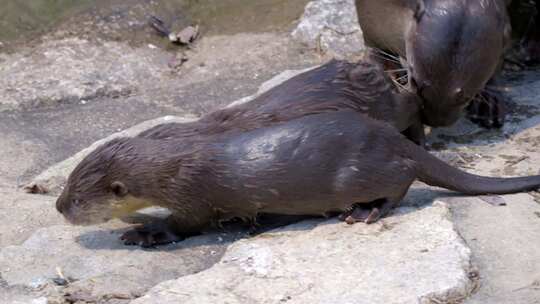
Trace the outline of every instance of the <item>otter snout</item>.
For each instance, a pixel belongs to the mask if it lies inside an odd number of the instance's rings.
[[[94,223],[89,217],[85,215],[85,212],[81,208],[77,206],[78,201],[74,201],[68,198],[68,196],[63,193],[56,201],[56,208],[58,212],[62,214],[65,219],[70,223],[74,225],[88,225]]]
[[[63,214],[65,213],[67,208],[68,208],[68,204],[66,201],[64,192],[62,192],[62,193],[58,199],[56,201],[56,208],[59,213]]]

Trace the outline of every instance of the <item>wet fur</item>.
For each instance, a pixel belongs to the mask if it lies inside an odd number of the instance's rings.
[[[416,96],[405,92],[401,93],[396,90],[380,65],[374,61],[364,60],[356,63],[334,60],[322,66],[298,75],[275,87],[250,102],[229,108],[222,109],[205,116],[200,120],[189,124],[173,123],[161,125],[141,133],[139,137],[158,139],[200,136],[219,133],[224,131],[237,129],[245,131],[313,114],[336,111],[343,109],[351,109],[360,113],[364,113],[375,119],[386,122],[395,127],[400,131],[404,131],[414,125],[419,123],[418,109],[419,101]]]
[[[105,144],[88,155],[69,177],[67,186],[57,202],[57,208],[73,223],[97,223],[112,217],[110,206],[112,200],[129,208],[134,198],[146,205],[155,205],[167,208],[174,213],[168,221],[178,234],[188,235],[231,218],[253,219],[260,213],[295,215],[319,215],[348,211],[352,205],[384,202],[390,207],[398,204],[414,180],[419,179],[431,185],[439,186],[469,194],[510,193],[535,189],[540,185],[540,176],[507,179],[482,177],[466,173],[446,164],[406,139],[391,126],[350,110],[310,115],[289,121],[248,131],[233,130],[219,134],[202,136],[195,139],[178,139],[120,138]],[[115,196],[109,185],[114,181],[121,181],[126,187],[129,199]],[[76,209],[73,201],[80,201]]]
[[[360,22],[368,45],[396,54],[407,61],[410,88],[424,98],[421,121],[433,127],[452,125],[459,117],[465,107],[476,94],[480,93],[502,62],[502,55],[509,42],[509,32],[510,26],[504,2],[500,0],[362,0],[356,0]],[[422,3],[423,10],[421,14],[416,14],[416,3]]]

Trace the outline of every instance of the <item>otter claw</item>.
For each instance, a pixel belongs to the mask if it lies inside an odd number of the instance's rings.
[[[504,124],[506,113],[506,109],[504,105],[504,99],[502,94],[492,89],[488,88],[474,99],[473,99],[467,109],[467,117],[474,123],[486,128],[501,128]]]
[[[167,231],[152,231],[138,230],[137,229],[128,231],[121,236],[120,240],[124,241],[124,244],[128,246],[139,246],[143,248],[149,248],[154,247],[158,245],[162,245],[169,244],[175,242],[181,241],[185,238],[183,238]]]
[[[395,203],[393,201],[385,199],[381,199],[365,205],[361,204],[356,204],[354,205],[339,216],[339,219],[346,222],[347,224],[351,225],[358,222],[363,222],[367,224],[370,224],[375,222],[390,212],[390,210],[394,207]]]

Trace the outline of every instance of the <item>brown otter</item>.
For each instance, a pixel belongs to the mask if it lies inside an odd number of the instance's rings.
[[[420,101],[415,94],[404,92],[398,92],[384,72],[382,66],[374,61],[368,58],[355,63],[344,61],[333,60],[319,67],[296,76],[277,86],[248,103],[216,111],[205,116],[201,120],[189,124],[173,123],[160,125],[141,133],[140,137],[157,139],[186,137],[213,134],[232,129],[240,129],[247,130],[277,122],[290,120],[307,114],[334,111],[341,109],[352,109],[378,120],[386,122],[393,126],[401,132],[405,132],[409,138],[422,145],[424,141],[424,133],[419,116]]]
[[[503,0],[356,0],[359,21],[367,44],[397,55],[407,61],[410,87],[424,99],[423,122],[434,127],[451,125],[455,122],[474,96],[481,92],[495,72],[502,61],[504,51],[509,42],[510,28],[506,8]],[[480,113],[476,117],[485,118],[477,123],[487,126],[502,126],[502,113],[497,112],[499,96],[491,91],[486,91],[483,98],[478,99],[481,104],[492,104],[486,110],[488,114]],[[478,110],[485,107],[470,107]]]
[[[401,200],[414,180],[418,179],[430,185],[442,187],[467,194],[510,193],[535,189],[540,186],[540,176],[509,178],[492,178],[469,174],[446,164],[402,136],[392,127],[350,109],[326,113],[309,115],[249,131],[238,130],[188,139],[151,139],[138,137],[116,139],[101,146],[87,156],[73,171],[63,192],[57,201],[57,209],[73,224],[94,224],[125,215],[148,206],[161,206],[171,210],[167,230],[135,231],[124,234],[125,243],[147,246],[174,241],[198,232],[203,228],[233,218],[254,218],[260,213],[298,215],[323,215],[336,212],[346,212],[347,222],[362,221],[372,223],[385,214]],[[349,212],[352,204],[359,206]]]

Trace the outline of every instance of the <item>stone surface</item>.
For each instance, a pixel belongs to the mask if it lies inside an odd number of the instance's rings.
[[[164,69],[166,65],[165,53],[147,48],[133,49],[122,43],[112,42],[106,42],[102,47],[81,39],[72,38],[64,40],[47,42],[25,53],[2,57],[4,62],[0,67],[0,111],[19,109],[29,109],[46,106],[53,106],[60,103],[89,102],[98,98],[136,94],[138,89],[137,83],[155,82],[164,77]]]
[[[357,224],[350,226],[336,220],[303,222],[252,238],[239,241],[231,245],[220,262],[208,270],[160,284],[131,304],[202,303],[417,303],[445,303],[466,297],[475,285],[469,278],[470,264],[470,252],[454,229],[447,206],[440,202],[420,210],[405,208],[398,210],[395,215],[372,225]]]
[[[364,44],[363,35],[359,25],[354,0],[315,0],[310,2],[306,6],[305,11],[297,27],[291,34],[294,38],[312,48],[337,57],[346,57],[358,54],[365,48]]]
[[[23,243],[35,230],[52,225],[64,223],[63,219],[56,211],[54,206],[55,198],[47,196],[42,196],[25,194],[10,188],[0,188],[0,248],[10,245],[17,245]]]
[[[227,108],[242,104],[250,101],[274,87],[300,74],[316,68],[318,66],[313,66],[315,67],[310,67],[305,69],[297,70],[286,70],[277,75],[270,79],[262,83],[258,90],[255,94],[242,98],[233,102],[226,106]]]
[[[473,252],[473,262],[478,268],[481,278],[481,288],[465,303],[472,304],[504,304],[508,303],[517,304],[529,304],[540,303],[540,257],[538,244],[540,244],[540,206],[528,193],[504,196],[507,206],[501,207],[494,207],[484,203],[476,198],[461,199],[450,199],[449,204],[453,207],[454,219],[459,231]]]
[[[34,234],[20,245],[7,246],[0,249],[0,274],[6,286],[21,286],[33,291],[34,295],[48,296],[50,298],[73,298],[81,300],[96,301],[108,297],[122,296],[129,299],[142,295],[146,290],[160,282],[201,271],[219,260],[234,233],[223,237],[217,234],[192,238],[180,243],[162,247],[156,250],[144,250],[123,245],[119,239],[120,234],[125,231],[126,224],[115,221],[102,226],[86,227],[78,227],[59,225],[51,226],[37,230]],[[65,288],[55,287],[54,279],[65,278],[72,282]]]

